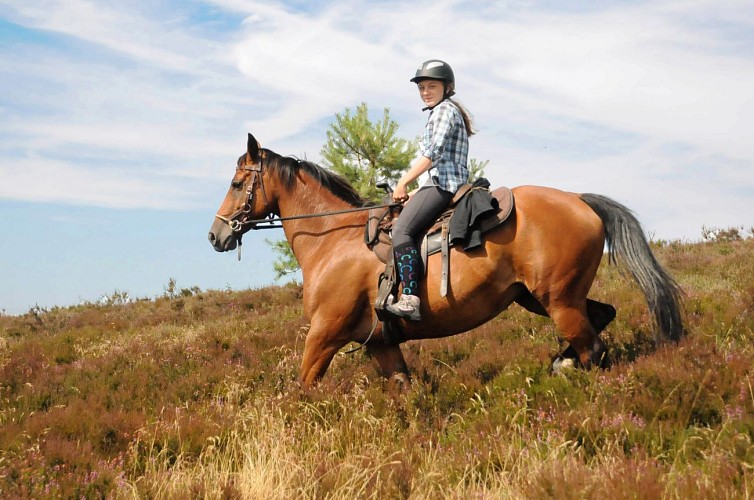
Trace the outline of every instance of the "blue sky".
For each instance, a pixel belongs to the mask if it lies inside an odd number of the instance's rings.
[[[35,306],[68,305],[124,290],[136,297],[155,297],[173,277],[179,287],[242,288],[272,284],[274,256],[263,239],[282,237],[282,233],[249,234],[244,240],[244,260],[212,250],[205,237],[250,130],[267,148],[317,161],[333,115],[365,101],[377,115],[387,106],[405,138],[419,136],[425,119],[415,90],[408,80],[422,60],[439,57],[455,67],[459,99],[472,111],[480,134],[471,139],[471,157],[490,161],[486,171],[493,185],[541,184],[572,191],[604,193],[633,208],[651,238],[699,240],[702,227],[754,226],[754,8],[749,1],[662,0],[649,2],[425,1],[276,2],[239,0],[173,1],[0,0],[0,229],[0,309],[15,315]]]

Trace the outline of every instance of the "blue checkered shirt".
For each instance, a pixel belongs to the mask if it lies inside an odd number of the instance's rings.
[[[455,193],[460,186],[468,182],[469,174],[467,165],[468,159],[468,137],[462,115],[458,108],[450,100],[444,100],[431,110],[423,135],[420,148],[421,154],[431,160],[432,164],[430,174],[437,185],[444,190]]]

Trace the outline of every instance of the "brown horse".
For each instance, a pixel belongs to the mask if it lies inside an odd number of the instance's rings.
[[[485,234],[485,246],[468,252],[451,248],[449,293],[444,297],[439,295],[440,255],[429,256],[426,285],[421,289],[422,321],[401,323],[406,339],[438,338],[468,331],[492,319],[515,301],[534,313],[550,316],[569,346],[567,352],[583,367],[606,364],[606,349],[598,334],[616,316],[614,307],[587,298],[607,242],[611,262],[619,255],[643,292],[663,337],[676,340],[684,333],[679,310],[680,288],[653,256],[640,225],[628,209],[606,197],[590,194],[575,194],[544,187],[524,186],[513,189],[516,207],[506,223]],[[208,235],[215,250],[222,252],[237,248],[242,234],[258,225],[258,220],[272,214],[284,219],[283,229],[303,272],[304,311],[311,324],[306,338],[300,377],[306,387],[322,378],[335,354],[350,341],[363,342],[386,376],[402,384],[409,374],[399,345],[384,342],[380,324],[371,335],[378,278],[384,266],[362,241],[367,215],[366,211],[351,211],[366,204],[346,180],[312,163],[279,155],[261,147],[249,133],[246,153],[239,158],[232,182]],[[339,214],[301,218],[297,217],[331,212]]]

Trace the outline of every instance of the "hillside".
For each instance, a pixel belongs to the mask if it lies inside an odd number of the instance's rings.
[[[456,338],[406,343],[404,351],[414,382],[405,394],[393,394],[364,352],[337,356],[320,387],[303,392],[296,381],[307,324],[302,315],[301,288],[294,285],[236,292],[170,288],[163,298],[130,302],[115,293],[106,304],[32,310],[21,316],[0,316],[0,497],[235,498],[725,498],[754,496],[754,238],[731,242],[719,237],[715,242],[654,244],[657,256],[684,288],[688,336],[677,345],[657,345],[651,332],[650,316],[637,287],[616,268],[603,262],[591,296],[615,305],[619,315],[604,334],[615,364],[611,370],[549,375],[549,359],[561,348],[551,322],[514,307],[484,326]]]

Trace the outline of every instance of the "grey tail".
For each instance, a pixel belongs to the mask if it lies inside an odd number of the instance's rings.
[[[677,341],[683,336],[684,328],[681,317],[680,305],[683,292],[679,285],[659,263],[652,252],[639,222],[628,208],[607,197],[594,194],[580,194],[581,199],[602,219],[605,230],[609,261],[615,264],[617,255],[624,264],[642,291],[650,309],[654,315],[659,330],[666,338]]]

